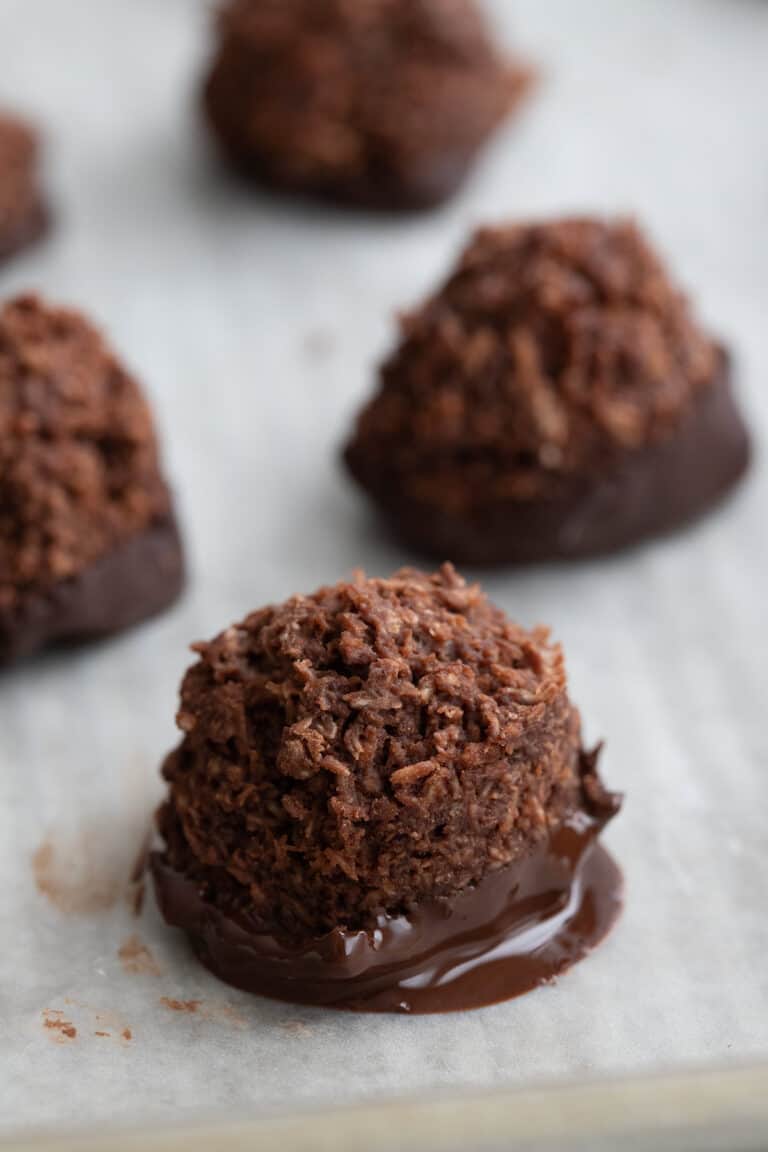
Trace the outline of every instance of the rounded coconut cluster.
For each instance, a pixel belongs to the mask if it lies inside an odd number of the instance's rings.
[[[12,613],[28,597],[77,576],[116,546],[170,516],[170,496],[159,467],[158,452],[150,411],[136,382],[119,363],[101,337],[79,313],[49,306],[35,297],[19,297],[0,309],[0,610]]]
[[[209,643],[196,646],[200,658],[184,678],[178,723],[185,736],[164,767],[171,791],[159,817],[169,865],[195,881],[206,898],[226,913],[246,912],[267,926],[300,937],[332,930],[369,928],[379,913],[400,914],[424,900],[443,900],[524,855],[583,802],[579,717],[568,698],[562,654],[541,631],[526,632],[447,566],[433,576],[405,569],[388,579],[355,579],[256,612]]]

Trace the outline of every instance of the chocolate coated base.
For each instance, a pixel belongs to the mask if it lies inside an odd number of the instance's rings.
[[[374,933],[338,930],[300,945],[285,943],[246,918],[228,917],[202,897],[195,882],[171,869],[158,852],[152,858],[152,868],[160,909],[168,922],[185,930],[200,961],[222,980],[241,989],[285,1001],[369,1012],[434,1013],[482,1007],[521,995],[557,976],[584,956],[602,940],[619,915],[622,899],[622,875],[596,838],[607,817],[594,818],[580,811],[528,858],[489,876],[449,905],[422,905],[407,917],[380,917]]]
[[[301,200],[316,200],[331,205],[366,212],[390,214],[425,211],[437,207],[456,195],[469,176],[475,161],[477,151],[438,158],[425,158],[405,176],[395,178],[392,174],[384,171],[372,178],[298,185],[276,175],[268,160],[254,156],[244,157],[220,143],[221,154],[232,172],[247,184],[259,187],[268,192]]]
[[[367,474],[365,461],[348,452],[347,461],[353,473],[372,493],[393,531],[418,553],[469,565],[521,564],[576,559],[615,552],[678,528],[715,506],[739,481],[747,469],[750,456],[749,438],[733,396],[728,358],[723,351],[718,378],[700,392],[686,418],[672,437],[648,447],[616,454],[600,472],[589,476],[564,478],[546,499],[508,501],[476,506],[471,515],[458,515],[399,499],[390,479]]]
[[[238,124],[242,113],[238,92],[232,92],[233,78],[220,68],[214,71],[203,89],[203,107],[214,133],[220,153],[231,170],[245,180],[277,193],[303,199],[313,199],[365,211],[391,213],[429,210],[452,198],[467,179],[481,150],[487,145],[495,129],[490,129],[472,142],[450,152],[424,152],[412,161],[407,171],[395,170],[383,161],[376,168],[371,165],[357,178],[293,181],[277,170],[270,155],[243,148]],[[532,74],[521,70],[517,90],[510,102],[510,114],[531,86]]]
[[[51,645],[80,643],[123,630],[163,610],[178,597],[184,582],[183,553],[178,529],[174,520],[168,520],[123,543],[79,574],[41,593],[30,595],[13,611],[0,612],[0,666]]]
[[[47,209],[40,201],[30,205],[30,210],[22,224],[6,231],[0,231],[0,263],[11,258],[24,249],[35,244],[47,233],[50,223],[50,217]]]

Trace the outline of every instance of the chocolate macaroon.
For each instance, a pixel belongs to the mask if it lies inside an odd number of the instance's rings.
[[[230,0],[218,14],[218,48],[204,93],[208,119],[226,157],[237,169],[281,190],[314,195],[367,208],[389,210],[430,207],[452,194],[463,181],[480,149],[520,99],[529,82],[529,73],[499,53],[475,0],[256,0]]]
[[[123,629],[165,608],[178,596],[183,582],[182,552],[168,488],[162,475],[151,413],[137,383],[119,362],[96,330],[78,313],[52,307],[29,295],[7,303],[0,311],[0,665],[53,643],[84,641]]]
[[[748,438],[733,396],[729,353],[696,324],[684,299],[633,222],[568,219],[554,222],[483,229],[476,234],[444,286],[417,311],[403,319],[401,341],[381,370],[378,392],[361,414],[345,455],[351,473],[368,492],[394,531],[418,553],[479,565],[565,560],[615,551],[683,525],[716,504],[741,478],[750,459]]]
[[[246,990],[291,1001],[370,1011],[437,1012],[485,1005],[521,994],[567,969],[602,939],[619,913],[621,875],[596,838],[619,804],[598,779],[595,755],[582,750],[579,715],[568,698],[562,653],[542,630],[524,631],[446,565],[435,576],[405,569],[388,579],[357,578],[257,611],[210,642],[194,646],[199,658],[184,677],[177,723],[185,735],[163,767],[170,791],[157,819],[165,845],[151,858],[156,890],[165,920],[186,931],[201,961],[223,980]]]
[[[44,233],[47,223],[47,214],[39,185],[38,158],[39,147],[36,133],[27,123],[0,111],[0,262],[36,241]]]

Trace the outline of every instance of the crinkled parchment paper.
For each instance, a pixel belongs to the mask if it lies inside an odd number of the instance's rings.
[[[471,1014],[417,1019],[340,1015],[246,998],[207,976],[160,921],[150,897],[137,919],[129,877],[160,791],[157,765],[174,740],[176,694],[191,640],[211,635],[262,603],[333,580],[359,565],[381,575],[412,559],[380,536],[336,464],[337,447],[393,333],[392,318],[444,274],[471,225],[489,219],[576,210],[628,211],[641,217],[710,322],[737,351],[743,397],[759,440],[768,426],[768,6],[746,0],[496,0],[499,27],[541,67],[540,87],[524,114],[496,141],[463,197],[439,213],[398,221],[370,219],[264,199],[231,184],[211,162],[195,118],[198,82],[206,45],[207,13],[193,0],[0,0],[0,99],[37,115],[49,135],[48,175],[58,226],[48,243],[0,272],[0,294],[31,287],[89,310],[144,380],[155,404],[185,524],[193,568],[189,594],[170,615],[112,643],[19,668],[0,678],[0,1123],[3,1127],[238,1111],[468,1085],[503,1085],[622,1071],[733,1063],[768,1054],[768,675],[768,479],[760,456],[748,484],[722,512],[688,533],[611,562],[488,577],[490,594],[522,623],[550,623],[567,650],[572,684],[590,739],[606,738],[605,777],[628,798],[606,838],[627,872],[626,914],[605,946],[556,984],[512,1003]]]

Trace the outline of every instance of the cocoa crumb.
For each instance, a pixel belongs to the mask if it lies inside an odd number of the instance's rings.
[[[233,1004],[225,1001],[205,1001],[198,999],[183,1000],[161,996],[160,1003],[167,1009],[175,1013],[184,1013],[194,1015],[203,1020],[213,1023],[223,1024],[236,1029],[243,1029],[246,1025],[246,1021]]]
[[[162,996],[159,1001],[163,1006],[172,1011],[177,1012],[196,1013],[202,1002],[199,1000],[180,1000]]]
[[[120,946],[118,950],[118,956],[125,971],[134,974],[144,974],[156,976],[161,975],[161,969],[148,946],[136,935],[131,935]]]
[[[55,1042],[60,1043],[68,1042],[74,1040],[77,1035],[77,1030],[70,1020],[66,1019],[62,1010],[47,1009],[42,1012],[43,1027],[56,1034],[53,1038]]]

